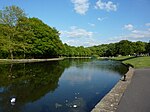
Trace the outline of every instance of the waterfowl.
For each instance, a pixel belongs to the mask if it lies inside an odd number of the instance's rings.
[[[17,102],[16,101],[16,98],[11,98],[10,102],[13,103]]]

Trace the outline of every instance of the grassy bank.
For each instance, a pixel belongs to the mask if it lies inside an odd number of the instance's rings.
[[[131,65],[135,68],[150,68],[150,56],[144,57],[135,57],[131,56],[133,57],[129,56],[131,57],[127,56],[123,56],[119,57],[115,57],[110,59],[121,61],[125,64],[127,64]]]

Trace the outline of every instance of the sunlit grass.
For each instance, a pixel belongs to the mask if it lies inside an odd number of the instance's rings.
[[[129,65],[131,65],[135,68],[150,68],[150,56],[141,57],[127,56],[122,56],[118,57],[115,57],[110,59],[121,61],[122,61],[122,63]]]
[[[148,57],[138,57],[130,59],[123,61],[123,63],[133,65],[135,69],[136,68],[146,68],[150,67],[150,56],[146,56]]]

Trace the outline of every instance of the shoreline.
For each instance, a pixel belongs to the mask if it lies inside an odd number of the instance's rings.
[[[49,59],[12,59],[14,60],[10,59],[0,59],[0,64],[13,63],[25,63],[38,62],[42,62],[46,61],[44,62],[48,61],[52,61],[63,60],[66,58],[53,58]]]
[[[115,112],[117,108],[121,98],[128,85],[130,84],[132,76],[133,76],[134,69],[131,67],[129,67],[129,69],[127,73],[126,74],[127,77],[126,78],[127,80],[125,81],[119,80],[113,88],[100,100],[92,110],[91,112],[106,112],[110,111]],[[67,59],[79,59],[92,58],[90,57],[62,57],[64,58],[59,58],[43,59],[12,59],[14,60],[10,59],[0,59],[0,64],[4,64],[19,63],[25,63],[40,62],[55,61]],[[126,66],[127,66],[129,65],[122,63]]]
[[[117,110],[119,102],[120,102],[121,98],[123,95],[127,87],[130,83],[131,82],[134,71],[135,70],[131,67],[129,67],[129,69],[127,73],[125,74],[126,76],[126,81],[119,80],[119,82],[106,94],[92,110],[91,112],[115,112]]]
[[[56,58],[44,59],[12,59],[14,60],[10,59],[0,59],[0,64],[4,64],[17,63],[28,63],[37,62],[41,62],[54,61],[62,60],[67,59],[86,59],[86,58],[90,59],[92,57],[64,57],[60,58]]]

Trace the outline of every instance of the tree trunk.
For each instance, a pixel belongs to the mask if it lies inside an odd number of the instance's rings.
[[[13,53],[11,49],[10,50],[11,59],[13,60]]]
[[[26,56],[25,53],[25,48],[22,49],[24,49],[23,53],[24,51],[23,55],[24,60]]]
[[[12,77],[13,74],[12,73],[13,64],[11,63],[9,71],[10,74],[9,77]]]
[[[26,59],[25,48],[24,46],[23,50],[24,48],[24,59]]]

